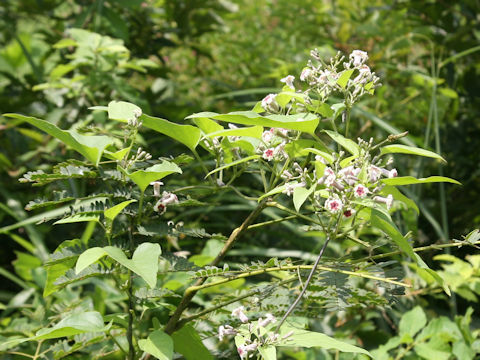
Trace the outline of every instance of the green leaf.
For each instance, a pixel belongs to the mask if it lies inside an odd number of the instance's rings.
[[[91,312],[76,313],[67,317],[51,328],[40,329],[33,338],[29,340],[44,340],[76,335],[89,332],[105,332],[112,326],[109,324],[105,327],[101,314],[95,311],[89,311]]]
[[[257,349],[264,360],[277,360],[276,352],[276,348],[275,347],[270,345],[271,346],[262,346]]]
[[[351,69],[343,71],[337,81],[337,83],[340,87],[345,88],[348,82],[354,71],[354,69]]]
[[[336,132],[328,130],[322,130],[328,135],[336,142],[348,151],[353,155],[358,156],[360,152],[360,147],[355,142],[351,140],[346,138],[340,134]]]
[[[333,338],[324,334],[290,327],[282,327],[280,334],[281,338],[292,331],[292,335],[291,335],[285,339],[280,340],[279,346],[300,347],[305,347],[309,348],[314,347],[320,347],[320,348],[337,350],[341,352],[354,353],[362,353],[371,356],[368,351],[358,347]]]
[[[427,183],[442,182],[446,182],[461,185],[461,183],[453,179],[447,177],[439,176],[432,176],[427,178],[423,178],[417,179],[411,176],[405,176],[403,177],[398,177],[382,179],[381,182],[387,185],[399,186],[403,185],[420,184]]]
[[[404,314],[401,319],[399,325],[399,332],[400,336],[407,334],[414,338],[417,333],[426,325],[427,321],[426,315],[420,306],[416,306],[416,307]]]
[[[332,119],[335,120],[336,120],[339,115],[346,109],[346,105],[342,102],[343,103],[337,103],[332,105],[331,108],[333,110]]]
[[[161,179],[173,173],[182,173],[182,170],[175,164],[164,160],[161,164],[157,164],[144,170],[139,170],[132,173],[129,173],[123,169],[124,168],[119,167],[120,170],[139,186],[141,192],[144,192],[150,183]]]
[[[173,357],[173,341],[171,337],[163,331],[159,330],[156,330],[149,334],[148,339],[143,339],[138,341],[139,348],[143,351],[154,356],[158,359],[163,360],[171,360]]]
[[[104,214],[105,218],[106,218],[113,222],[113,221],[120,212],[127,206],[131,203],[136,202],[136,200],[129,200],[118,204],[104,211]]]
[[[331,164],[333,161],[333,156],[330,154],[320,150],[313,148],[305,148],[299,153],[303,155],[304,155],[308,153],[313,153],[313,154],[321,156],[327,163]]]
[[[403,194],[396,188],[393,186],[385,186],[380,193],[383,196],[387,196],[391,194],[395,200],[403,202],[409,209],[414,209],[418,215],[420,213],[419,209],[415,202]]]
[[[192,121],[206,134],[211,134],[209,133],[220,131],[224,129],[224,127],[220,125],[216,122],[208,118],[196,118]]]
[[[279,186],[278,186],[266,193],[261,196],[256,200],[259,201],[260,201],[266,197],[274,195],[280,193],[284,191],[286,187],[285,185],[281,185]]]
[[[140,118],[144,126],[170,137],[174,139],[183,144],[192,150],[194,150],[198,144],[201,137],[201,133],[200,129],[194,126],[190,125],[185,125],[174,123],[164,119],[150,116],[143,114]]]
[[[189,324],[187,324],[177,331],[172,334],[174,345],[175,351],[183,355],[186,360],[213,360],[213,357],[205,346],[202,342],[199,335],[195,329]]]
[[[219,114],[211,112],[204,112],[191,115],[185,119],[205,118],[246,125],[259,125],[265,127],[283,128],[292,130],[296,130],[309,133],[313,133],[318,125],[319,119],[315,115],[311,114],[279,115],[260,116],[259,114],[252,111],[244,111],[240,112],[233,112],[226,114]]]
[[[447,161],[444,158],[434,152],[420,148],[405,145],[395,144],[393,145],[388,145],[381,148],[381,155],[393,153],[398,153],[409,154],[427,157],[435,158],[445,162]]]
[[[313,186],[309,189],[308,189],[304,187],[298,187],[294,188],[293,195],[293,201],[296,211],[298,212],[303,204],[308,198],[313,191],[315,190],[315,186]]]
[[[161,253],[160,245],[146,242],[139,245],[135,251],[131,260],[127,258],[123,251],[120,249],[112,246],[108,246],[103,248],[95,247],[87,250],[79,256],[76,266],[76,272],[77,274],[103,257],[107,255],[125,267],[129,269],[144,279],[147,284],[152,288],[154,288],[156,284],[158,268],[158,258]]]
[[[211,138],[215,137],[224,136],[247,136],[255,138],[262,138],[263,128],[262,126],[253,126],[251,127],[246,127],[234,129],[225,129],[207,134],[207,137],[211,137]]]
[[[205,177],[206,178],[212,174],[216,173],[217,172],[231,167],[248,161],[257,159],[261,157],[260,155],[252,155],[227,164],[213,170],[208,173]]]
[[[22,120],[27,122],[61,141],[82,155],[97,166],[106,147],[113,144],[113,139],[106,136],[88,136],[79,134],[72,130],[68,131],[62,130],[50,122],[32,117],[29,117],[18,114],[4,114],[4,116]]]
[[[381,230],[387,234],[396,244],[403,252],[409,256],[414,260],[418,260],[411,246],[392,221],[390,217],[376,209],[371,209],[371,222],[372,226],[377,228]]]
[[[161,133],[174,139],[185,145],[192,150],[194,150],[198,144],[201,136],[201,130],[194,126],[177,124],[164,119],[142,114],[139,119],[143,124],[144,126]],[[108,113],[110,119],[126,122],[135,117],[136,114],[141,113],[141,109],[137,106],[128,102],[118,101],[113,101],[108,104]]]
[[[84,222],[88,222],[92,221],[99,222],[99,215],[94,214],[90,213],[84,213],[82,214],[76,214],[62,219],[55,222],[53,225],[71,223]]]

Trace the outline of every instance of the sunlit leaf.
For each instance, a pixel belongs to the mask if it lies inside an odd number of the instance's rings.
[[[426,178],[421,178],[417,179],[411,176],[406,176],[402,177],[398,177],[382,179],[381,182],[387,185],[399,186],[403,185],[420,184],[426,183],[445,182],[461,185],[461,183],[453,179],[447,177],[439,176],[433,176]]]
[[[113,144],[113,139],[106,136],[88,136],[79,134],[72,130],[68,131],[62,130],[55,125],[47,121],[31,117],[24,116],[19,114],[4,114],[4,116],[22,120],[27,122],[54,137],[81,154],[91,162],[97,166],[106,147]]]
[[[161,163],[153,166],[143,170],[138,170],[132,173],[129,173],[119,166],[119,170],[129,177],[132,181],[136,183],[143,193],[150,183],[161,179],[173,173],[182,173],[182,171],[176,164],[166,161],[164,161]]]
[[[420,148],[405,145],[397,144],[392,145],[388,145],[381,148],[381,154],[399,153],[406,154],[416,155],[425,157],[429,157],[438,159],[444,162],[447,162],[444,158],[434,152]]]

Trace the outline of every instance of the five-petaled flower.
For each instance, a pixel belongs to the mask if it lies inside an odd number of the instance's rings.
[[[357,184],[354,189],[354,196],[357,197],[361,198],[365,198],[369,192],[368,188],[364,186],[361,184]]]
[[[336,198],[330,198],[325,201],[325,207],[328,211],[332,213],[336,213],[341,210],[343,206],[343,202],[340,199]]]

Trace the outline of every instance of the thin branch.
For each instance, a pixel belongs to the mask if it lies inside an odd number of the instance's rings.
[[[434,244],[426,246],[411,249],[415,252],[420,252],[430,250],[439,250],[445,248],[457,247],[466,246],[471,246],[477,248],[477,245],[480,245],[480,241],[474,242],[475,243],[470,243],[466,241],[459,241],[459,242],[444,244]],[[402,254],[403,251],[398,250],[386,253],[370,256],[355,260],[351,261],[351,263],[356,263],[371,260],[376,260],[396,255]]]
[[[247,230],[249,225],[256,219],[267,205],[267,199],[263,199],[239,227],[233,230],[224,246],[215,259],[211,262],[210,266],[215,266],[219,264],[236,242],[243,234]],[[171,334],[179,328],[178,323],[183,312],[187,308],[197,291],[197,290],[191,288],[201,286],[209,277],[202,277],[196,281],[195,285],[186,289],[183,297],[174,313],[169,320],[165,328],[165,333]]]
[[[365,278],[389,283],[405,287],[410,287],[412,286],[389,278],[384,278],[364,273],[346,270],[336,269],[316,264],[318,266],[312,265],[294,265],[282,266],[267,268],[245,272],[235,276],[227,277],[223,279],[208,283],[199,285],[195,285],[187,288],[186,292],[192,291],[197,292],[201,290],[226,283],[239,279],[263,274],[271,272],[290,270],[295,270],[299,269],[304,270],[308,270],[317,269],[323,271],[339,273],[347,275]]]

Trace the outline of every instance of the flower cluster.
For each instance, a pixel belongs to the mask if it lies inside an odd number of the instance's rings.
[[[331,58],[328,64],[323,63],[319,51],[315,49],[311,52],[311,56],[315,59],[319,61],[319,65],[314,65],[312,61],[309,61],[307,67],[304,68],[300,76],[300,80],[305,82],[311,87],[307,92],[312,90],[321,95],[323,102],[333,92],[342,92],[346,96],[345,101],[345,105],[350,106],[366,93],[368,93],[375,88],[380,86],[379,79],[366,63],[368,56],[367,52],[359,50],[355,50],[348,56],[348,61],[344,61],[345,57],[339,52],[335,57]],[[340,84],[339,81],[347,70],[349,72],[353,71],[348,80],[346,85]]]
[[[262,158],[268,161],[277,160],[282,160],[288,158],[288,155],[285,151],[285,145],[290,141],[289,136],[289,132],[287,129],[275,128],[271,128],[263,132],[262,137],[262,143],[258,146],[257,151],[262,154]]]
[[[245,313],[245,308],[241,306],[232,311],[232,316],[238,319],[243,325],[237,329],[235,329],[229,325],[221,325],[218,330],[218,337],[221,342],[228,335],[238,335],[244,340],[243,344],[237,347],[237,351],[241,359],[251,358],[259,347],[268,344],[272,344],[280,339],[278,335],[267,331],[266,330],[269,326],[277,321],[273,314],[267,313],[264,318],[261,317],[255,321],[250,320]],[[252,341],[252,335],[256,338]]]

